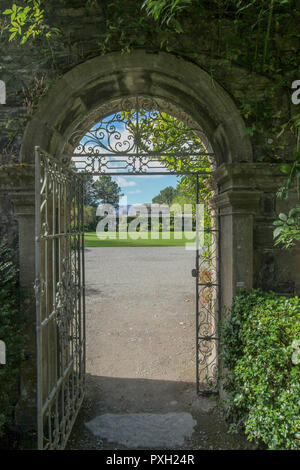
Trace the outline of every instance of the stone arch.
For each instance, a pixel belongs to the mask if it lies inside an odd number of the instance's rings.
[[[102,109],[111,102],[130,95],[145,94],[168,102],[188,115],[200,126],[215,155],[218,164],[252,161],[252,150],[249,136],[245,132],[245,126],[242,118],[233,101],[226,91],[203,70],[192,63],[167,53],[152,54],[139,50],[123,56],[117,52],[91,59],[77,66],[64,75],[41,102],[34,116],[26,128],[21,149],[20,162],[33,163],[34,146],[38,145],[53,155],[68,153],[73,150],[68,143],[68,138],[80,123],[84,122],[86,126],[94,121],[98,109]]]
[[[220,310],[230,305],[238,287],[251,288],[253,284],[253,217],[257,210],[260,194],[252,183],[251,171],[257,174],[253,163],[251,141],[245,130],[245,123],[229,94],[202,69],[190,62],[166,53],[154,54],[139,50],[127,55],[117,52],[89,60],[75,67],[58,80],[41,101],[23,136],[20,159],[23,164],[18,166],[19,176],[18,185],[10,194],[19,223],[20,288],[31,292],[35,281],[35,213],[34,164],[34,147],[39,146],[50,154],[58,157],[63,153],[68,154],[74,151],[69,139],[79,127],[88,129],[100,118],[111,113],[111,104],[128,97],[138,95],[152,97],[166,103],[185,114],[198,125],[213,150],[218,168],[214,173],[219,192],[215,199],[219,215],[219,225],[221,236],[219,243],[220,269]],[[28,332],[32,346],[31,355],[22,373],[22,396],[18,421],[22,423],[32,423],[36,406],[36,384],[34,380],[36,367],[35,338],[35,301],[33,296],[31,304],[25,305],[30,327]]]

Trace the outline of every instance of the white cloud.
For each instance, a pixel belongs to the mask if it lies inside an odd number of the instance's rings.
[[[116,182],[117,182],[119,186],[123,188],[128,187],[136,186],[136,182],[127,178],[119,176],[116,177]]]
[[[141,193],[141,190],[137,189],[135,190],[127,191],[127,194],[136,194]]]

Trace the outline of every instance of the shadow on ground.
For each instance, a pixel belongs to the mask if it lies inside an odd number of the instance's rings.
[[[196,395],[195,383],[183,382],[128,378],[103,377],[87,374],[87,393],[68,443],[67,449],[96,449],[100,450],[137,448],[142,449],[154,449],[158,447],[138,446],[127,447],[119,442],[109,442],[105,439],[95,435],[84,425],[97,417],[108,414],[117,415],[127,415],[142,413],[162,415],[173,414],[191,414],[191,419],[195,421],[194,432],[181,446],[169,446],[159,447],[160,449],[187,449],[191,450],[204,449],[214,450],[239,449],[255,449],[254,445],[248,442],[244,436],[239,434],[228,434],[226,424],[222,416],[216,399],[211,397],[200,397]]]

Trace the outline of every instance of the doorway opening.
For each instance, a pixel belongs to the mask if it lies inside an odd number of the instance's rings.
[[[87,175],[97,178],[103,176],[115,178],[176,175],[194,197],[195,240],[194,247],[194,266],[191,273],[195,280],[195,380],[198,393],[215,393],[217,389],[217,333],[219,280],[218,273],[218,215],[214,210],[211,197],[216,191],[211,177],[214,166],[213,153],[201,129],[190,117],[162,99],[138,95],[109,103],[92,118],[94,122],[84,123],[83,127],[78,127],[69,139],[74,149],[72,154],[64,154],[59,161],[41,149],[36,149],[36,281],[38,364],[38,419],[39,449],[64,448],[82,402],[85,388],[86,356],[85,274],[85,254],[84,203]],[[203,206],[201,228],[200,226],[199,203]],[[120,225],[120,219],[114,227]],[[106,209],[105,216],[110,214]]]

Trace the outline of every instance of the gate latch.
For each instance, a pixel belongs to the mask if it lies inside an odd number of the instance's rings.
[[[196,277],[194,278],[198,277],[198,273],[197,269],[192,269],[191,273],[192,277]]]

